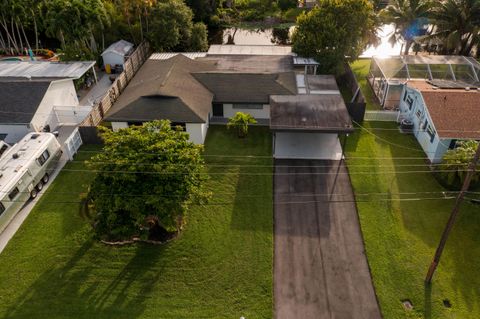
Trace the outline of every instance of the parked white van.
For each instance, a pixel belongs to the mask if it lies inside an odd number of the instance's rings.
[[[29,133],[20,141],[5,152],[0,159],[0,233],[6,228],[8,224],[23,206],[29,198],[36,198],[38,193],[49,180],[51,174],[55,168],[62,153],[61,147],[54,134],[50,133]]]

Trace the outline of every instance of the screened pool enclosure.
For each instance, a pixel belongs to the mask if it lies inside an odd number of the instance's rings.
[[[440,88],[480,88],[480,63],[473,58],[461,56],[450,56],[430,55],[426,56],[414,55],[407,56],[375,57],[372,58],[370,70],[367,78],[377,98],[384,109],[398,109],[401,94],[405,83],[410,80],[416,80],[423,79]]]

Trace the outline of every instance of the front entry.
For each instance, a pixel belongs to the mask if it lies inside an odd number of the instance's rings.
[[[212,104],[213,112],[213,116],[216,117],[223,117],[224,115],[223,108],[223,104],[219,103],[214,103]]]

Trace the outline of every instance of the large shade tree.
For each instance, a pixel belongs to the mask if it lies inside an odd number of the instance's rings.
[[[393,24],[395,29],[395,30],[390,39],[390,42],[394,43],[398,41],[403,41],[403,46],[404,54],[407,55],[414,42],[415,37],[423,35],[424,26],[428,23],[429,12],[432,6],[432,2],[428,0],[395,0],[380,13],[384,22]]]
[[[342,63],[346,59],[355,61],[370,41],[373,30],[376,23],[375,15],[371,3],[366,0],[323,0],[313,9],[307,13],[302,13],[297,20],[297,26],[292,36],[293,50],[298,54],[303,56],[315,58],[320,64],[320,70],[323,72],[331,72],[336,70]]]
[[[460,188],[467,174],[468,168],[474,157],[479,142],[471,140],[469,141],[465,141],[459,142],[459,146],[454,149],[448,150],[444,155],[442,164],[439,170],[441,175],[447,183],[448,185]],[[477,166],[477,170],[472,179],[472,185],[477,185],[480,181],[480,173]]]
[[[133,237],[161,239],[163,235],[177,232],[183,225],[185,213],[192,204],[198,204],[208,199],[208,193],[204,190],[203,183],[206,178],[203,159],[201,155],[203,147],[188,141],[188,134],[178,129],[172,128],[168,120],[148,122],[142,126],[131,127],[114,132],[102,128],[101,135],[105,143],[103,151],[92,158],[87,164],[98,173],[90,186],[86,203],[94,220],[94,229],[100,238],[110,240],[125,240]]]

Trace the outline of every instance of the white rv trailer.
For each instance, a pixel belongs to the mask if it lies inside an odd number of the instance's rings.
[[[0,159],[0,234],[4,230],[13,218],[23,206],[29,198],[35,198],[38,193],[49,180],[49,177],[55,168],[62,153],[61,147],[54,134],[50,133],[29,133],[23,139],[6,151]]]

